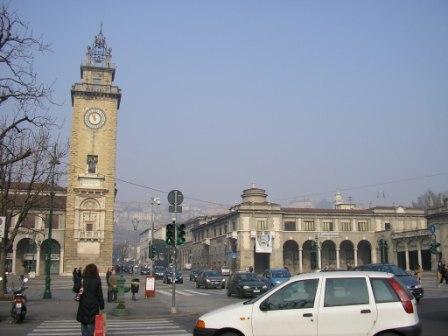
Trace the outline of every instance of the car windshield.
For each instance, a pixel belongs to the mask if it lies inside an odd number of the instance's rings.
[[[207,276],[220,276],[220,274],[216,271],[210,271],[208,272],[204,272],[204,275]]]
[[[399,267],[394,265],[392,265],[387,268],[389,268],[389,272],[395,275],[396,276],[409,276],[409,274],[405,271]]]
[[[284,270],[274,270],[276,271],[272,271],[272,277],[275,278],[288,278],[290,277],[290,273],[288,271]]]
[[[241,274],[239,275],[239,279],[245,281],[259,281],[259,279],[257,275],[252,273],[247,273],[245,274]]]

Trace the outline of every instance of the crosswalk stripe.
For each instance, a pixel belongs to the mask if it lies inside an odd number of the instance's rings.
[[[209,293],[205,293],[192,290],[185,290],[185,292],[187,292],[200,295],[208,296],[210,295]]]
[[[180,290],[176,290],[176,293],[187,296],[193,296],[193,294],[185,292]]]
[[[128,335],[143,336],[192,336],[186,330],[181,328],[171,320],[167,319],[156,319],[152,320],[136,320],[132,321],[120,320],[109,320],[107,323],[107,335],[110,336]],[[59,321],[44,321],[32,331],[26,335],[29,336],[79,336],[80,332],[80,323],[72,320],[63,320]]]

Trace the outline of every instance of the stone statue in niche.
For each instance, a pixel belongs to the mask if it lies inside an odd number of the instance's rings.
[[[98,156],[96,155],[88,155],[87,157],[88,173],[95,174],[97,171]]]

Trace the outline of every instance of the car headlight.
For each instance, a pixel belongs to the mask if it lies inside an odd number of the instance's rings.
[[[262,288],[265,289],[268,287],[265,285],[263,285]]]
[[[416,289],[418,289],[422,288],[422,285],[420,284],[418,284],[413,287]]]
[[[222,282],[225,282],[225,279],[223,277]]]
[[[250,287],[246,285],[242,287],[244,288],[242,289],[250,289]]]
[[[210,282],[210,279],[206,279],[206,282]]]

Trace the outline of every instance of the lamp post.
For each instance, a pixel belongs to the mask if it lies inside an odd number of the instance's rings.
[[[138,236],[137,231],[139,223],[139,221],[137,218],[133,218],[132,221],[134,231],[136,235],[135,240],[133,255],[134,257],[134,263],[132,271],[132,273],[134,273],[134,269],[137,257],[137,234]]]
[[[380,249],[380,253],[381,263],[387,263],[388,261],[388,255],[387,251],[388,249],[388,245],[387,241],[383,238],[382,238],[378,241],[378,245]]]
[[[151,251],[155,250],[154,249],[154,244],[153,246],[154,240],[154,236],[155,216],[155,210],[154,206],[156,205],[159,206],[160,204],[160,199],[157,197],[152,197],[150,204],[151,204],[152,221],[151,224],[151,236],[150,240],[151,246]],[[155,254],[151,253],[151,275],[154,276],[154,255]]]
[[[50,194],[49,207],[48,230],[48,241],[46,254],[45,273],[46,271],[45,284],[45,290],[43,295],[43,299],[52,299],[51,286],[51,277],[50,273],[51,269],[52,235],[52,222],[54,202],[54,195],[55,197],[54,189],[54,185],[55,173],[56,165],[61,164],[57,158],[57,153],[56,146],[55,144],[50,164]]]

